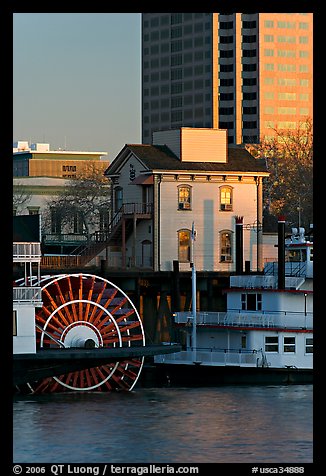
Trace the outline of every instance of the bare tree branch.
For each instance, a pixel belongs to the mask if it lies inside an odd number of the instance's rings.
[[[286,131],[274,129],[275,135],[272,139],[268,138],[264,138],[261,143],[254,146],[250,146],[253,155],[265,159],[270,176],[264,183],[264,206],[266,211],[275,216],[283,214],[287,217],[287,221],[296,226],[300,225],[308,228],[313,221],[313,124],[311,118],[299,124],[295,131]]]

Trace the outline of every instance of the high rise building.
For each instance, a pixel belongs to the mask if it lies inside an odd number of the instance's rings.
[[[212,13],[142,13],[142,143],[151,143],[153,131],[187,127],[228,129],[228,143],[257,143],[263,136],[272,137],[274,128],[289,130],[294,129],[308,118],[312,118],[313,96],[313,13],[234,13],[230,14]]]

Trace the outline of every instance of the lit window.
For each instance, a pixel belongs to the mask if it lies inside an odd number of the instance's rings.
[[[190,210],[191,208],[191,187],[189,186],[179,186],[178,189],[178,209],[181,210]]]
[[[278,114],[283,115],[295,115],[296,113],[296,108],[294,107],[279,107],[278,110]]]
[[[231,262],[232,260],[232,244],[231,240],[232,236],[232,232],[230,231],[222,231],[220,237],[220,247],[221,251],[220,256],[220,261],[223,262]]]
[[[269,337],[265,337],[265,352],[278,352],[278,336],[271,336]]]
[[[179,262],[190,262],[190,249],[191,235],[190,230],[182,230],[178,231],[178,254]]]
[[[225,211],[232,211],[232,188],[230,187],[221,187],[220,190],[220,210]]]

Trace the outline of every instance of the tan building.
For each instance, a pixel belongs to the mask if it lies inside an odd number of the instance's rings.
[[[210,271],[231,272],[235,270],[235,244],[236,216],[243,216],[243,260],[248,261],[251,269],[262,269],[262,179],[268,176],[264,162],[253,158],[243,146],[227,146],[227,131],[217,129],[182,128],[154,133],[153,144],[126,144],[104,174],[112,181],[113,220],[109,230],[110,259],[109,266],[147,268],[156,271],[172,271],[174,261],[178,262],[181,271],[189,271],[193,250],[197,271]],[[193,222],[196,230],[196,241],[192,251],[192,230]]]
[[[70,180],[89,170],[90,165],[93,166],[103,174],[109,164],[109,160],[103,160],[107,153],[103,152],[63,151],[51,151],[49,144],[37,144],[29,146],[28,142],[20,141],[15,144],[13,151],[13,215],[40,215],[43,252],[47,255],[65,255],[69,254],[78,247],[82,248],[88,239],[88,234],[105,229],[110,219],[111,210],[107,204],[109,195],[109,183],[102,200],[106,205],[103,209],[98,211],[97,221],[93,220],[87,232],[81,212],[72,214],[70,223],[64,221],[57,210],[48,208],[48,203],[57,198],[69,184]],[[43,255],[42,266],[45,260],[51,260]]]
[[[29,147],[27,142],[23,141],[19,141],[14,149],[13,156],[13,177],[36,177],[43,176],[50,177],[73,178],[85,171],[90,164],[95,164],[95,167],[104,171],[108,166],[110,162],[104,158],[109,154],[106,152],[70,151],[62,150],[50,150],[49,144],[35,144]]]
[[[234,13],[230,14],[212,13],[142,13],[142,143],[152,143],[152,135],[154,131],[188,127],[220,128],[228,130],[228,143],[257,143],[262,136],[273,136],[272,127],[287,130],[297,129],[299,123],[313,117],[313,13]]]

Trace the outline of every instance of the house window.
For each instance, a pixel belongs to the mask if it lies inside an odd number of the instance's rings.
[[[223,262],[231,262],[232,260],[232,246],[231,242],[232,236],[232,232],[228,230],[224,231],[222,231],[220,236],[221,246],[220,245],[221,250],[220,261]]]
[[[79,211],[74,214],[73,221],[73,233],[78,234],[82,234],[83,232],[83,225],[84,221],[83,216],[83,212]]]
[[[295,337],[284,337],[283,346],[283,351],[287,353],[295,353]]]
[[[305,341],[305,353],[308,354],[312,354],[313,352],[313,338],[306,338]]]
[[[190,262],[190,250],[191,238],[191,234],[190,230],[186,230],[184,229],[178,231],[178,256],[179,262]]]
[[[54,208],[51,208],[51,233],[61,233],[61,222],[62,220],[60,211]]]
[[[17,311],[15,310],[13,310],[13,336],[17,336]]]
[[[114,190],[114,196],[115,212],[118,212],[121,207],[123,203],[123,191],[122,187],[116,187]]]
[[[220,188],[220,210],[223,211],[232,211],[232,196],[233,192],[232,188],[227,186],[224,186]]]
[[[40,212],[40,207],[28,207],[29,216],[30,215],[38,215]]]
[[[107,209],[105,208],[101,209],[100,210],[100,230],[103,230],[108,229],[109,219],[109,213]]]
[[[242,294],[241,297],[242,310],[249,310],[253,311],[262,310],[262,295],[261,293],[255,294],[257,293],[249,293],[247,294]]]
[[[265,340],[265,352],[278,352],[279,348],[278,347],[278,336],[273,336],[267,337],[266,335]]]
[[[141,244],[142,247],[142,251],[141,262],[142,267],[152,267],[152,242],[149,240],[143,240]]]
[[[191,187],[186,185],[183,185],[178,187],[178,210],[190,210],[191,208]]]

